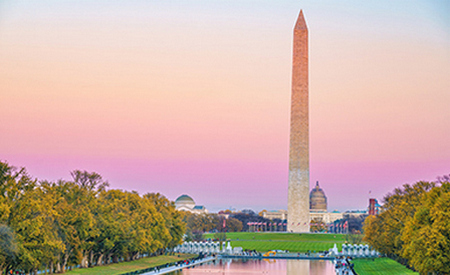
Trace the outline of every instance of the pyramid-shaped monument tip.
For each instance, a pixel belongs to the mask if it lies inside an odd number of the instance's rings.
[[[302,9],[301,11],[300,9],[300,13],[297,20],[295,27],[295,29],[307,29],[307,27],[306,23],[303,13]]]

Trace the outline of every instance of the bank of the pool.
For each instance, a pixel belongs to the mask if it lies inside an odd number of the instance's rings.
[[[181,269],[194,267],[198,265],[202,265],[203,264],[214,260],[218,258],[211,256],[209,257],[202,258],[192,261],[190,261],[186,263],[184,263],[173,265],[159,269],[153,269],[152,271],[146,272],[141,273],[141,272],[137,273],[137,274],[146,275],[159,275],[171,273],[172,274],[173,272],[181,270]],[[126,274],[123,275],[136,275],[136,271],[132,273]]]
[[[90,268],[78,268],[71,270],[63,274],[74,275],[84,275],[88,274],[103,275],[118,275],[126,273],[153,267],[159,266],[193,258],[197,257],[197,255],[187,254],[178,254],[174,255],[164,255],[152,257],[148,257],[133,261],[127,262],[123,262],[101,266],[97,266]]]
[[[357,275],[381,275],[388,274],[393,275],[416,274],[416,275],[420,274],[409,269],[397,262],[389,258],[384,257],[382,258],[375,258],[367,259],[361,258],[353,259],[352,262],[354,265],[354,269]]]

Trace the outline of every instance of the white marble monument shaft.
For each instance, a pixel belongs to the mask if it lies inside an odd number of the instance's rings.
[[[288,205],[288,231],[297,232],[309,232],[309,131],[308,90],[308,32],[306,23],[301,10],[294,29],[293,56],[292,87],[291,104],[290,139],[289,170]]]

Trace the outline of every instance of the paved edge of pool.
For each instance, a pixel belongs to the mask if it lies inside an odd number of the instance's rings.
[[[140,274],[142,275],[147,275],[160,274],[164,274],[191,267],[201,264],[217,259],[217,257],[207,257],[200,260],[196,260],[195,262],[185,265],[176,266],[172,266],[165,268],[161,269],[158,271],[153,271]]]

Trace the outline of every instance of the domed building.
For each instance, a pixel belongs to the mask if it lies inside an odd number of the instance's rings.
[[[350,212],[348,211],[344,213],[335,210],[331,212],[327,212],[327,198],[323,189],[319,187],[319,182],[317,181],[315,186],[310,192],[310,219],[312,223],[321,222],[328,224],[332,223],[336,221],[344,218],[344,214],[354,216],[358,216],[364,214],[360,212]],[[278,219],[285,220],[289,214],[286,210],[277,210],[273,211],[262,211],[262,216],[269,219]]]
[[[176,210],[183,211],[187,211],[193,213],[199,214],[208,213],[208,211],[204,206],[200,205],[196,205],[194,200],[189,196],[185,194],[184,194],[180,196],[175,200],[175,204]]]
[[[331,212],[327,212],[327,198],[324,192],[320,187],[318,180],[315,187],[310,191],[310,219],[315,221],[319,221],[327,223],[330,223],[343,218],[343,214],[339,212],[335,211]]]
[[[327,210],[327,196],[326,198],[324,191],[319,187],[319,183],[317,180],[315,188],[312,189],[310,193],[310,212],[326,212]]]

